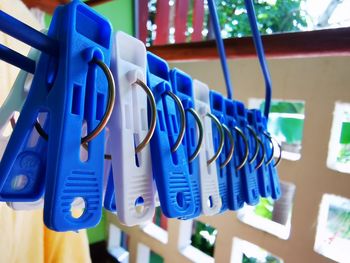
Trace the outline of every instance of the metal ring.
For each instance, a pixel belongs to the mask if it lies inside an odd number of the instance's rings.
[[[259,139],[256,133],[253,128],[249,125],[247,125],[248,130],[250,131],[254,138],[256,147],[254,148],[256,148],[254,154],[250,160],[247,161],[251,164],[254,162],[258,155],[260,146],[259,141]]]
[[[198,114],[193,108],[190,108],[186,110],[191,113],[193,116],[197,124],[199,133],[198,139],[198,143],[196,148],[192,155],[189,158],[189,162],[192,162],[198,155],[201,149],[201,148],[203,141],[204,135],[203,137],[204,132],[203,125],[199,115]]]
[[[221,170],[223,168],[229,163],[233,156],[234,150],[234,140],[232,134],[229,129],[225,124],[222,124],[222,126],[224,130],[228,136],[230,143],[231,147],[226,159],[220,166]]]
[[[276,138],[271,136],[271,138],[275,141],[278,146],[279,150],[279,155],[277,159],[273,165],[273,167],[275,167],[280,163],[282,155],[282,149],[281,145],[277,140]]]
[[[99,133],[104,129],[110,118],[113,111],[114,106],[115,102],[115,86],[114,79],[112,73],[107,65],[101,60],[95,58],[91,61],[93,62],[100,67],[106,76],[108,83],[109,97],[106,111],[101,121],[100,122],[92,132],[81,139],[81,143],[84,144],[89,142],[99,135]]]
[[[154,133],[156,126],[156,119],[157,115],[156,104],[155,99],[152,92],[148,86],[142,81],[139,79],[138,78],[135,82],[135,84],[139,85],[145,92],[149,101],[151,108],[151,114],[152,118],[150,123],[150,127],[148,132],[147,134],[141,143],[135,148],[135,152],[137,153],[141,151],[150,141]]]
[[[240,170],[244,166],[248,159],[249,155],[249,150],[248,141],[242,130],[239,127],[235,126],[234,127],[234,128],[242,138],[245,144],[245,154],[243,160],[240,165],[239,164],[236,168],[236,170]]]
[[[165,94],[170,96],[175,102],[179,110],[180,116],[180,128],[179,135],[175,143],[172,148],[172,152],[175,152],[181,144],[182,141],[185,134],[186,124],[185,111],[182,104],[180,99],[172,92],[170,91],[166,91]]]
[[[106,125],[109,120],[113,110],[115,102],[115,85],[113,76],[108,66],[101,60],[95,58],[91,61],[100,67],[106,76],[108,83],[108,88],[109,92],[107,108],[105,113],[101,121],[100,122],[93,131],[81,139],[81,144],[85,144],[89,142],[99,135],[100,132],[104,129]],[[46,140],[48,140],[48,135],[41,126],[39,122],[37,120],[34,125],[36,129],[40,136],[41,136]]]
[[[221,153],[224,145],[224,132],[221,124],[217,118],[212,114],[208,112],[205,114],[213,120],[216,125],[219,131],[220,137],[219,147],[217,151],[212,158],[207,161],[207,165],[209,165],[213,162],[217,160],[217,159]]]
[[[272,138],[265,130],[263,133],[268,139],[271,145],[271,150],[272,148],[271,155],[265,163],[267,165],[268,165],[272,162],[274,155],[274,145],[272,139]]]
[[[258,142],[261,147],[263,154],[261,159],[257,164],[255,167],[255,170],[259,169],[264,163],[265,157],[265,148],[263,144],[263,143],[260,138],[256,138],[258,139]]]

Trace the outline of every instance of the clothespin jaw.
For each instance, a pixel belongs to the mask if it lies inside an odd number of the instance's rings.
[[[156,182],[159,198],[163,212],[166,216],[171,218],[188,216],[194,213],[195,208],[194,203],[194,198],[189,173],[188,162],[185,149],[181,142],[185,131],[185,114],[180,99],[172,92],[172,88],[169,81],[169,69],[166,62],[153,54],[147,52],[148,72],[148,85],[155,97],[157,116],[157,122],[154,134],[151,140],[151,147],[153,174]],[[180,110],[181,119],[177,118]]]
[[[186,129],[184,138],[182,144],[184,145],[186,157],[188,161],[189,174],[191,182],[193,197],[194,195],[194,203],[195,209],[193,214],[180,218],[183,219],[188,219],[200,216],[201,212],[200,174],[199,167],[199,161],[198,154],[201,147],[203,135],[203,127],[200,118],[195,110],[193,90],[193,82],[191,77],[187,74],[178,69],[175,68],[170,71],[170,78],[172,87],[175,95],[177,95],[181,101],[186,113]]]
[[[103,127],[98,125],[104,121],[108,114],[106,110],[107,100],[111,99],[108,95],[108,87],[105,75],[110,58],[111,38],[112,29],[108,21],[79,1],[74,1],[67,5],[57,8],[48,32],[48,37],[55,46],[52,50],[44,47],[45,52],[41,56],[36,68],[33,83],[0,165],[0,172],[2,176],[0,186],[0,193],[3,192],[3,183],[12,180],[20,171],[29,177],[38,175],[36,169],[46,169],[45,190],[44,221],[49,228],[59,231],[75,230],[95,226],[101,218],[103,159],[104,150],[103,143],[104,137]],[[47,150],[29,151],[26,148],[30,134],[33,130],[40,112],[48,113],[45,126],[41,126],[41,135],[47,142]],[[84,213],[78,218],[73,217],[71,206],[78,197],[85,202]],[[88,144],[88,157],[86,161],[80,160],[80,146],[82,142]],[[89,136],[82,139],[82,132],[83,123],[87,124]],[[35,198],[39,198],[43,194],[36,189],[32,189],[30,194]],[[22,159],[25,159],[25,168],[30,170],[24,170]],[[98,70],[97,67],[102,67],[104,71]],[[47,160],[41,156],[47,156]]]

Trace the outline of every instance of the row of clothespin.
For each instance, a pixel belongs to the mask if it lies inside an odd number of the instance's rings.
[[[267,118],[258,110],[248,110],[243,103],[227,98],[178,69],[169,69],[167,62],[146,50],[142,42],[122,32],[112,33],[110,22],[78,0],[57,8],[47,34],[38,32],[10,16],[0,11],[0,30],[34,47],[27,57],[0,45],[0,58],[22,69],[7,99],[0,109],[0,130],[4,129],[7,123],[12,120],[13,130],[11,137],[0,137],[0,200],[17,210],[26,210],[44,207],[44,222],[50,228],[57,231],[77,230],[94,226],[100,221],[102,207],[117,213],[121,222],[130,226],[152,221],[156,206],[160,204],[163,214],[169,218],[188,219],[204,215],[212,215],[242,208],[244,204],[256,205],[261,197],[271,197],[277,199],[281,195],[276,168],[278,161],[274,160],[275,147],[267,128]],[[31,73],[33,76],[29,91],[25,87]],[[75,216],[73,209],[84,209],[80,216]],[[13,122],[13,113],[20,112],[18,120]]]

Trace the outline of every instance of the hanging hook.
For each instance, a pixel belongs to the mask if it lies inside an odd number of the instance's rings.
[[[265,148],[263,144],[263,143],[260,138],[256,138],[258,139],[258,142],[261,148],[263,153],[261,158],[260,160],[255,167],[255,170],[259,169],[264,163],[265,158],[266,154],[265,152]]]
[[[259,139],[256,133],[253,128],[249,125],[247,125],[247,127],[250,132],[253,136],[255,141],[255,151],[251,159],[247,161],[251,164],[254,162],[258,155],[259,151],[260,143],[259,144]]]
[[[204,132],[203,125],[201,121],[200,117],[196,111],[192,108],[187,109],[187,111],[191,113],[193,116],[197,124],[199,133],[198,139],[198,143],[196,148],[192,155],[189,158],[189,162],[192,162],[198,155],[201,149],[201,148],[203,141],[204,135],[203,137]]]
[[[109,92],[107,108],[105,113],[101,121],[92,132],[85,136],[86,137],[81,138],[81,144],[84,145],[92,140],[100,134],[100,133],[105,127],[110,118],[111,115],[113,111],[115,100],[115,84],[113,76],[109,68],[102,60],[96,59],[95,58],[91,61],[100,67],[106,76],[108,83],[108,90]],[[37,120],[34,125],[34,126],[41,137],[42,137],[46,140],[48,140],[48,135],[41,126],[39,122]]]
[[[213,162],[217,160],[217,159],[221,153],[224,145],[224,132],[221,124],[219,120],[212,114],[208,112],[207,111],[206,116],[210,117],[217,127],[219,131],[220,138],[219,143],[219,147],[217,151],[212,158],[207,161],[207,165],[209,165]]]
[[[245,154],[241,163],[242,164],[239,164],[236,168],[236,170],[240,170],[244,166],[247,161],[249,156],[249,152],[248,141],[242,130],[239,127],[235,126],[234,127],[234,128],[242,138],[244,142],[245,146]]]
[[[221,170],[223,168],[229,163],[233,156],[234,150],[234,140],[232,134],[229,129],[225,124],[222,124],[222,126],[224,130],[228,136],[230,143],[231,147],[230,148],[229,154],[228,154],[226,159],[220,166]]]
[[[179,110],[180,116],[180,128],[179,135],[175,143],[172,148],[172,152],[174,152],[177,150],[181,143],[185,134],[186,124],[185,115],[185,111],[182,104],[180,99],[174,93],[170,91],[167,91],[165,94],[170,96],[175,102]]]

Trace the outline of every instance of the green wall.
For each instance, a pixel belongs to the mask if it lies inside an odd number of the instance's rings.
[[[94,7],[95,10],[109,19],[113,27],[114,31],[120,30],[132,35],[133,35],[134,31],[133,26],[133,0],[113,0],[109,2],[104,4]],[[52,17],[49,15],[45,15],[45,23],[48,28]]]

